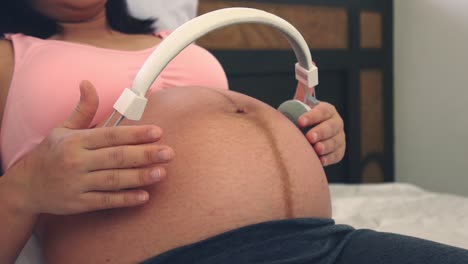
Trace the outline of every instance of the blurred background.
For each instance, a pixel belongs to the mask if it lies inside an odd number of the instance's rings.
[[[468,196],[468,31],[468,1],[460,0],[394,0],[395,68],[394,90],[395,120],[395,173],[397,181],[413,183],[435,191],[455,193]]]

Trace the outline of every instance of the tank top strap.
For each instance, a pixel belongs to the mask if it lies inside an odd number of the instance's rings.
[[[17,34],[5,34],[5,39],[10,40],[12,43],[14,50],[15,64],[15,68],[19,67],[19,65],[21,65],[23,59],[29,51],[33,49],[33,48],[41,43],[39,39],[25,35],[20,33],[15,33]]]

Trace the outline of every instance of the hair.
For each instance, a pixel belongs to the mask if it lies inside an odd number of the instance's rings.
[[[21,33],[27,35],[45,39],[60,32],[61,28],[57,22],[41,14],[32,7],[29,0],[9,0],[3,2],[0,7],[0,37],[7,33]],[[126,0],[108,0],[106,4],[106,12],[108,23],[112,29],[123,33],[132,34],[148,34],[154,32],[153,24],[156,19],[138,19],[130,15]]]

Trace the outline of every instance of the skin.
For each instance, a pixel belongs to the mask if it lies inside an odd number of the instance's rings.
[[[82,98],[75,111],[65,123],[57,127],[43,142],[6,172],[0,179],[0,225],[9,227],[0,238],[0,263],[12,263],[28,238],[31,234],[39,214],[47,213],[61,215],[67,215],[105,209],[143,205],[149,201],[149,193],[142,187],[155,184],[166,176],[166,171],[162,165],[174,159],[175,152],[170,146],[158,144],[163,132],[160,127],[153,124],[111,129],[87,129],[99,101],[90,83],[84,82],[80,88]],[[56,19],[63,30],[50,38],[52,39],[78,43],[115,50],[139,50],[152,47],[161,40],[151,35],[129,35],[114,31],[108,26],[105,14],[104,0],[34,0],[33,3],[37,10],[49,17]],[[345,148],[343,127],[341,118],[332,106],[326,103],[322,103],[302,117],[309,119],[300,121],[305,126],[316,125],[307,135],[308,140],[320,156],[322,164],[326,165],[336,163],[343,157]],[[0,110],[0,120],[2,117],[14,67],[13,45],[7,40],[0,40]],[[79,165],[92,162],[98,153],[112,153],[104,156],[108,158],[94,167],[84,169]],[[120,163],[116,153],[131,157],[138,166]],[[157,152],[166,149],[166,159],[159,158]],[[85,142],[106,142],[105,144],[89,146]],[[156,168],[158,178],[150,177]],[[296,98],[301,98],[299,86]],[[74,159],[59,159],[65,156]],[[43,175],[38,175],[37,171],[43,171]],[[67,182],[73,176],[74,182]],[[111,184],[119,181],[119,186]],[[100,174],[95,171],[107,171]],[[160,134],[155,137],[149,134]],[[121,191],[128,188],[133,189]]]

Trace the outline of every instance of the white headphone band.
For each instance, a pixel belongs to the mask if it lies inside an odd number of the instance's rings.
[[[311,89],[318,84],[318,69],[314,64],[307,44],[303,37],[297,29],[284,19],[270,13],[260,10],[249,8],[227,8],[211,12],[200,16],[185,23],[168,36],[155,50],[148,58],[134,80],[132,88],[126,90],[115,104],[114,107],[120,114],[131,120],[139,120],[143,113],[146,103],[145,95],[155,80],[172,59],[184,49],[199,38],[215,30],[231,25],[243,23],[261,23],[276,28],[286,37],[293,49],[297,58],[298,62],[295,69],[296,75],[296,79],[303,84],[304,89]]]

